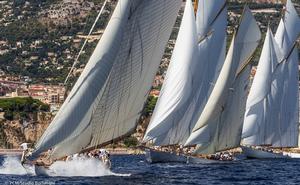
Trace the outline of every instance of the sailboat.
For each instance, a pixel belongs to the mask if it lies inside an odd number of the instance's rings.
[[[231,46],[225,60],[226,34],[226,1],[199,1],[198,5],[197,20],[198,25],[196,25],[191,0],[187,1],[181,25],[171,61],[159,98],[152,117],[144,138],[144,142],[149,142],[155,146],[186,145],[198,145],[194,153],[212,154],[219,151],[239,146],[241,132],[243,112],[243,108],[246,97],[249,73],[249,60],[257,46],[260,39],[260,31],[248,7],[246,7],[242,16],[239,28],[232,40]],[[156,151],[151,148],[146,153],[149,162],[186,162],[192,157],[184,155],[178,155],[168,152]],[[229,142],[223,144],[221,140]],[[207,162],[202,159],[198,159],[202,162]]]
[[[200,109],[199,103],[202,103],[204,98],[208,96],[209,91],[212,87],[211,82],[214,82],[224,61],[225,56],[226,38],[226,30],[227,18],[226,1],[215,0],[209,1],[199,1],[198,8],[195,21],[194,9],[190,0],[188,0],[185,5],[184,14],[171,60],[162,88],[160,95],[150,122],[144,137],[144,142],[150,142],[155,146],[183,145],[190,134],[193,123],[199,113]],[[186,156],[174,155],[167,152],[161,152],[149,149],[146,153],[147,161],[156,162],[167,162],[169,161],[186,162]],[[215,53],[208,51],[215,47]]]
[[[248,98],[243,130],[243,151],[248,158],[288,158],[295,155],[291,153],[279,152],[273,152],[273,148],[284,148],[297,147],[299,134],[298,95],[298,81],[299,77],[298,64],[298,54],[296,46],[296,40],[300,32],[300,20],[296,11],[291,1],[287,0],[285,15],[281,20],[276,33],[275,38],[270,29],[268,29],[259,63],[257,67],[257,71]]]
[[[196,123],[190,136],[184,145],[198,144],[195,151],[196,154],[212,154],[217,152],[239,147],[240,145],[241,134],[246,97],[249,86],[250,66],[251,59],[261,37],[261,33],[251,12],[247,6],[246,6],[243,13],[239,28],[234,35],[224,63],[219,76],[215,84],[212,92],[199,118]]]
[[[181,0],[120,0],[117,4],[108,24],[101,38],[78,80],[77,81],[56,116],[36,144],[32,153],[28,158],[30,160],[35,160],[44,152],[51,150],[50,157],[53,159],[59,159],[66,156],[83,151],[88,151],[100,146],[104,146],[127,136],[134,132],[140,117],[158,67],[181,5]]]

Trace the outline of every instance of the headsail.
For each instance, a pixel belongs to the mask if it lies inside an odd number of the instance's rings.
[[[270,29],[268,29],[261,55],[257,68],[257,69],[247,101],[246,107],[246,111],[245,116],[242,135],[243,141],[242,143],[248,145],[268,145],[272,144],[273,136],[279,131],[272,121],[272,117],[275,117],[271,111],[271,109],[274,105],[273,101],[276,101],[272,95],[272,77],[277,77],[273,74],[276,69],[282,57],[282,55],[273,37],[273,35]]]
[[[153,140],[154,145],[163,145],[176,144],[180,141],[180,137],[184,130],[187,130],[188,128],[181,129],[178,124],[181,120],[186,112],[187,109],[195,96],[197,88],[199,85],[199,81],[197,78],[197,70],[202,67],[199,64],[197,35],[194,12],[191,0],[187,0],[176,43],[171,60],[161,92],[153,114],[145,135],[144,141]],[[183,121],[188,122],[188,119]]]
[[[56,158],[80,151],[86,148],[105,143],[127,134],[135,129],[138,120],[142,110],[165,47],[169,37],[181,4],[181,0],[123,0],[118,2],[114,12],[104,33],[94,52],[77,82],[58,113],[39,141],[33,154],[33,158],[42,152],[50,148],[54,149],[52,157]]]
[[[255,20],[248,7],[246,7],[244,11],[238,31],[234,36],[225,61],[217,81],[200,117],[190,137],[186,143],[186,145],[195,144],[200,144],[197,152],[202,153],[214,153],[217,151],[226,149],[238,146],[239,144],[244,113],[243,108],[245,106],[248,80],[250,71],[247,65],[260,40],[261,34]]]
[[[200,40],[199,47],[199,53],[201,65],[200,71],[201,79],[197,103],[197,107],[194,112],[192,123],[190,126],[189,135],[190,135],[204,108],[210,96],[218,78],[222,67],[224,63],[225,59],[226,47],[227,39],[226,35],[227,31],[227,13],[226,0],[214,0],[208,1],[204,0],[200,0],[199,2],[197,14],[197,23],[198,35]]]

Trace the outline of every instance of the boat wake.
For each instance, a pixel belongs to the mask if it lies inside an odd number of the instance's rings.
[[[43,175],[52,176],[60,176],[64,177],[79,176],[87,176],[91,177],[108,176],[129,176],[132,174],[123,174],[115,173],[106,168],[98,159],[90,158],[80,158],[69,161],[57,161],[52,164],[49,168],[43,168]],[[33,166],[29,166],[25,168],[21,165],[19,157],[5,157],[4,161],[0,167],[0,174],[23,175],[40,175],[36,173],[37,169]]]

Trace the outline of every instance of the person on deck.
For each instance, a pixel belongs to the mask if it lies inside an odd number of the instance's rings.
[[[106,167],[109,168],[111,167],[110,156],[109,152],[104,149],[100,149],[98,154],[99,158]]]
[[[21,164],[23,165],[25,163],[26,159],[27,156],[30,151],[29,152],[28,144],[31,144],[29,143],[23,143],[19,146],[21,146],[23,151],[22,153],[21,160]]]

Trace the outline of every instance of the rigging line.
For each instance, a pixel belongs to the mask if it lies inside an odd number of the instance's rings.
[[[212,34],[213,36],[214,30],[211,30],[203,36],[198,39],[198,44],[199,44],[203,41],[210,37]]]
[[[87,38],[85,39],[84,43],[81,48],[71,68],[64,82],[64,86],[65,86],[74,69],[76,64],[78,63],[79,57],[80,57],[82,52],[83,52],[83,48],[84,50],[86,43],[87,45],[88,38],[91,34],[93,30],[101,15],[103,11],[108,0],[104,0],[106,1],[104,2],[98,15],[90,30]]]
[[[293,52],[293,51],[297,44],[297,42],[296,40],[293,44],[292,48],[288,51],[287,56],[280,61],[279,63],[281,63],[285,61],[288,61]]]
[[[240,68],[239,68],[237,73],[236,74],[236,79],[240,74],[241,76],[241,74],[246,68],[246,67],[252,63],[253,63],[253,60],[252,60],[254,57],[254,55],[256,51],[258,48],[256,47],[255,49],[248,58],[245,58],[247,59],[243,61],[245,61]]]
[[[224,11],[227,6],[227,2],[225,1],[223,5],[220,10],[219,10],[217,14],[210,24],[209,23],[210,28],[216,21],[220,16],[223,11]]]
[[[286,63],[290,62],[289,61],[289,59],[293,52],[296,46],[297,42],[294,42],[294,43],[291,49],[288,51],[287,56],[286,56],[282,59],[281,60],[281,61],[276,64],[274,71],[272,74],[272,78],[273,76],[273,75],[275,72],[279,67],[280,65],[281,67],[281,64],[285,62]]]
[[[205,35],[201,36],[198,40],[198,43],[202,42],[204,40],[208,37],[213,34],[214,30],[213,31],[211,27],[213,26],[213,25],[217,20],[225,9],[226,9],[227,5],[226,0],[223,5],[214,18],[208,26],[209,28],[210,26],[210,31],[208,31]],[[203,14],[203,23],[204,21],[204,12]],[[204,1],[202,2],[204,3]],[[204,8],[204,4],[203,5]]]

